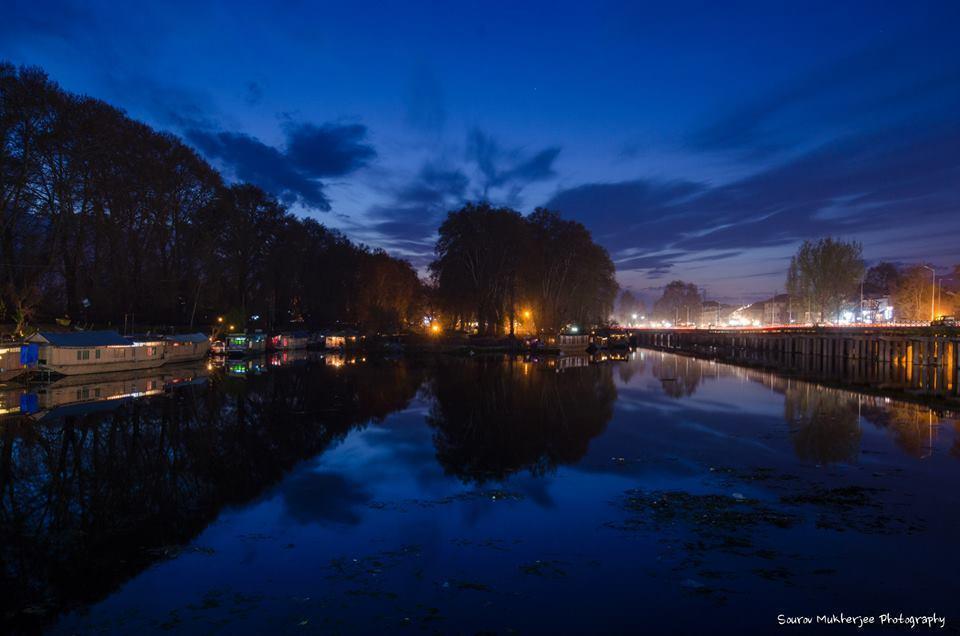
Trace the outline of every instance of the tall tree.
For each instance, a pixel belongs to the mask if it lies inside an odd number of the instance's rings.
[[[804,241],[791,261],[788,271],[786,286],[788,293],[802,300],[812,318],[838,320],[844,303],[854,297],[864,276],[865,270],[861,244],[854,241],[848,242],[831,238],[825,238],[818,241]]]
[[[702,303],[702,299],[698,288],[695,284],[676,280],[665,286],[663,293],[653,306],[653,314],[655,319],[675,323],[690,323],[698,321]]]

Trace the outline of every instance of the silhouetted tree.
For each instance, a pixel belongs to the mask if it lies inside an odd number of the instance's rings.
[[[847,242],[831,238],[824,238],[816,242],[805,241],[791,260],[786,281],[787,293],[802,300],[812,317],[830,318],[837,319],[844,303],[857,293],[865,271],[861,244],[855,241]]]
[[[697,322],[699,318],[702,300],[699,290],[695,284],[677,280],[666,285],[662,294],[653,306],[653,315],[655,319],[675,323]]]

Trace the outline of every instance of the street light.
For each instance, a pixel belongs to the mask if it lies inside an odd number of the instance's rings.
[[[934,268],[926,265],[922,265],[920,266],[927,269],[932,272],[931,297],[931,322],[935,320],[935,309],[936,287],[936,272]]]

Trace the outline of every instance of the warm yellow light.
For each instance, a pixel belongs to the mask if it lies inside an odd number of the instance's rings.
[[[234,325],[229,325],[229,330],[232,331],[235,329]]]
[[[431,332],[436,334],[440,332],[441,328],[439,324],[435,322],[431,324],[430,328]]]
[[[532,315],[530,310],[524,310],[523,313],[523,318],[526,319],[530,319],[531,315]]]
[[[219,316],[217,319],[218,323],[222,323],[224,319],[222,316]]]

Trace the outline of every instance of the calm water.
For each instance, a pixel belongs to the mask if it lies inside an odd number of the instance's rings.
[[[84,379],[35,393],[33,415],[0,419],[0,600],[4,624],[14,631],[50,630],[55,633],[332,633],[423,632],[570,633],[611,632],[774,631],[778,614],[947,614],[947,632],[960,625],[957,603],[960,443],[955,415],[735,367],[640,350],[619,360],[422,357],[390,359],[299,356],[108,379]]]

